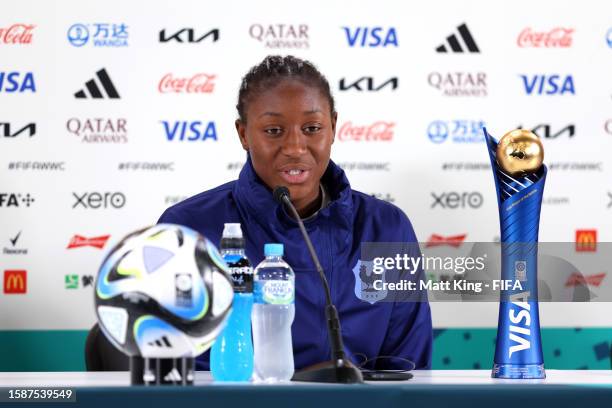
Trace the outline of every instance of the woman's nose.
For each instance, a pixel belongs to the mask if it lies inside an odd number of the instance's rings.
[[[304,154],[307,150],[306,137],[303,133],[300,128],[292,129],[287,132],[286,136],[283,141],[282,151],[285,155],[290,156],[300,156]]]

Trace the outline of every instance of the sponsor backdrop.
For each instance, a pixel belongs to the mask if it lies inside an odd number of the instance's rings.
[[[128,232],[155,222],[165,208],[187,197],[237,177],[245,158],[234,130],[236,97],[241,77],[267,54],[292,54],[312,60],[330,80],[340,116],[331,158],[345,169],[354,188],[398,205],[408,214],[421,241],[458,245],[468,241],[494,241],[499,232],[493,180],[481,129],[484,125],[497,137],[516,127],[532,129],[543,140],[549,170],[541,221],[541,241],[577,242],[576,251],[597,251],[597,242],[612,239],[612,17],[612,3],[599,2],[587,8],[570,1],[435,1],[412,3],[397,1],[314,1],[299,4],[283,1],[93,1],[25,1],[5,3],[0,18],[0,275],[0,370],[84,369],[82,351],[85,332],[94,323],[92,283],[102,256]],[[555,368],[608,368],[612,320],[608,304],[541,304],[541,317],[547,366]],[[436,336],[434,368],[490,368],[497,320],[497,303],[460,304],[432,303]],[[347,285],[354,285],[354,275],[347,270]],[[587,275],[610,271],[582,271]]]

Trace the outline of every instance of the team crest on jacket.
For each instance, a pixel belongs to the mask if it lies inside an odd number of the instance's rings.
[[[356,264],[352,270],[355,277],[355,285],[354,290],[356,297],[363,301],[373,304],[387,297],[387,290],[376,290],[374,287],[374,280],[381,280],[385,283],[385,273],[379,274],[372,273],[373,265],[373,261],[364,261],[358,260]]]

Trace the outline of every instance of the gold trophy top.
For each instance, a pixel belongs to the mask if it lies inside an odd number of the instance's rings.
[[[496,153],[496,159],[501,168],[507,173],[513,176],[522,176],[536,172],[540,168],[543,163],[544,155],[543,146],[539,138],[533,132],[523,129],[516,129],[505,134],[498,142]]]

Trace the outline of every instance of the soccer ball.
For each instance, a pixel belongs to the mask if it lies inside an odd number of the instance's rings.
[[[231,280],[227,267],[216,248],[209,240],[187,227],[170,224],[159,224],[128,234],[107,256],[99,269],[95,289],[95,309],[100,327],[112,344],[128,355],[149,358],[167,358],[194,357],[207,350],[224,327],[231,310],[233,291]]]

